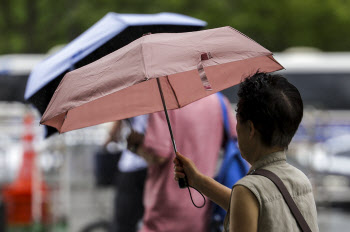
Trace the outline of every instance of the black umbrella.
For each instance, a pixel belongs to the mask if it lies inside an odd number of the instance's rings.
[[[74,69],[76,69],[93,62],[110,53],[124,46],[148,33],[169,33],[186,32],[199,30],[207,24],[203,21],[179,14],[167,13],[163,13],[151,15],[137,15],[109,13],[103,18],[89,29],[58,52],[42,62],[34,68],[28,80],[25,96],[26,100],[31,103],[43,114],[53,95],[57,87],[66,73]],[[58,131],[55,128],[47,127],[46,138]],[[112,31],[109,24],[113,25]],[[110,33],[104,33],[107,29]]]

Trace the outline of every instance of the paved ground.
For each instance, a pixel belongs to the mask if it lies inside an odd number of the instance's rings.
[[[80,232],[83,228],[92,223],[103,220],[109,221],[112,214],[113,206],[114,190],[110,188],[103,189],[95,188],[91,163],[91,156],[87,155],[87,150],[84,152],[74,152],[74,159],[71,160],[71,180],[76,179],[72,181],[71,196],[69,200],[70,213],[69,214],[69,230],[66,232]],[[350,210],[342,210],[338,208],[318,208],[318,213],[319,227],[321,232],[348,231],[350,230]],[[93,232],[99,232],[97,230]]]
[[[69,227],[69,232],[79,232],[85,227],[92,223],[100,221],[110,221],[112,213],[113,201],[114,195],[112,189],[96,189],[79,188],[75,189],[72,189],[71,205],[71,209],[69,217],[70,222]]]
[[[346,231],[350,231],[350,210],[344,211],[346,210],[336,209],[332,209],[320,208],[318,211],[319,228],[321,232],[329,232]]]
[[[113,193],[113,189],[98,190],[91,188],[75,188],[77,189],[72,189],[70,223],[69,232],[79,232],[84,227],[91,223],[103,220],[109,220],[112,211]],[[350,225],[350,210],[348,211],[339,209],[319,208],[318,213],[319,228],[321,232],[349,231]]]

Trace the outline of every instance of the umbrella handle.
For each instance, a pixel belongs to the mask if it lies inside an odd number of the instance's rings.
[[[189,186],[187,181],[187,177],[185,175],[185,178],[180,178],[178,181],[179,188],[185,188]]]
[[[162,101],[164,110],[166,117],[169,130],[173,146],[175,154],[176,154],[177,151],[174,137],[173,135],[171,126],[169,118],[167,111],[167,108],[165,102],[163,93],[159,79],[160,78],[157,78],[157,82],[158,86]],[[178,182],[180,188],[184,188],[188,187],[188,184],[186,176],[184,177],[186,178],[180,178]]]

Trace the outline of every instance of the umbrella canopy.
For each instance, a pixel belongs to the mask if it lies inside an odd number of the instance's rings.
[[[194,18],[179,14],[171,13],[147,14],[123,14],[109,13],[86,31],[59,51],[46,59],[36,66],[32,71],[28,80],[25,92],[25,99],[31,103],[43,114],[54,92],[65,74],[70,71],[88,64],[128,44],[146,33],[175,32],[185,32],[198,30],[205,26],[206,22]],[[49,130],[48,135],[52,134],[56,130]]]
[[[72,130],[102,123],[131,117],[163,110],[163,103],[160,96],[158,82],[160,83],[166,104],[168,109],[177,109],[199,99],[237,84],[244,78],[258,72],[272,72],[284,68],[274,60],[272,53],[245,35],[230,27],[222,27],[203,31],[183,33],[164,33],[147,35],[112,53],[95,62],[66,74],[51,100],[41,120],[42,124],[54,127],[62,133]]]

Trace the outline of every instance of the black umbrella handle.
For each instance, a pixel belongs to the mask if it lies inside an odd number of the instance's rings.
[[[185,188],[189,186],[188,183],[186,175],[185,178],[180,178],[178,181],[179,188]]]
[[[164,97],[161,86],[159,79],[160,78],[157,78],[157,82],[159,89],[163,105],[164,110],[166,117],[169,130],[173,146],[173,148],[176,156],[177,150],[176,145],[172,130],[169,118],[167,111],[166,105],[165,102]],[[178,182],[180,188],[184,188],[188,187],[187,177],[185,175],[185,178],[180,178]]]

